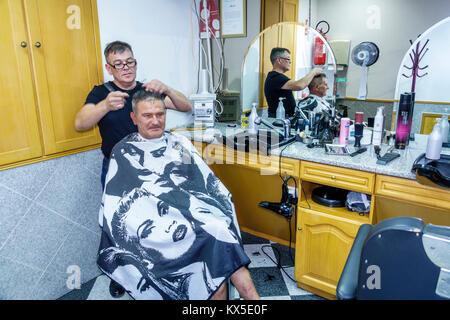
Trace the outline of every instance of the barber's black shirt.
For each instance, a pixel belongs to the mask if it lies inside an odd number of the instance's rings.
[[[291,90],[281,89],[286,82],[290,80],[287,76],[281,73],[274,71],[270,71],[267,76],[264,86],[264,92],[268,105],[268,117],[276,117],[276,111],[278,107],[280,97],[285,97],[286,99],[282,99],[285,110],[286,118],[294,115],[295,108],[296,104],[294,96]]]
[[[115,144],[124,138],[124,137],[133,132],[137,132],[137,127],[133,123],[130,116],[130,112],[132,112],[132,98],[135,93],[142,88],[142,83],[138,82],[134,88],[130,90],[124,90],[118,87],[111,81],[108,82],[115,91],[120,91],[128,93],[129,97],[125,101],[125,105],[122,109],[114,111],[110,111],[100,120],[98,124],[102,140],[102,144],[101,149],[105,157],[109,159],[111,151]],[[109,91],[104,84],[99,86],[95,86],[86,98],[85,104],[91,103],[96,104],[100,102],[106,98],[110,91]]]

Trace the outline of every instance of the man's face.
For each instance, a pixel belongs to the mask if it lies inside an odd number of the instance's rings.
[[[285,72],[289,70],[290,70],[291,66],[291,62],[290,55],[287,51],[285,51],[282,56],[278,58],[279,60],[279,64],[284,71]]]
[[[131,117],[134,124],[138,127],[138,131],[143,138],[150,139],[160,138],[164,132],[165,126],[166,111],[161,100],[157,100],[155,101],[141,101],[138,103],[136,113],[131,112]]]
[[[329,89],[328,84],[327,78],[322,78],[322,83],[316,86],[316,95],[322,97],[326,96],[326,93],[328,89]]]
[[[131,67],[123,64],[131,62],[135,60],[131,51],[128,49],[120,53],[121,52],[110,53],[108,58],[108,62],[105,66],[109,74],[113,76],[116,81],[123,84],[127,84],[134,83],[136,76],[137,65]],[[122,64],[119,68],[114,68],[113,66]]]

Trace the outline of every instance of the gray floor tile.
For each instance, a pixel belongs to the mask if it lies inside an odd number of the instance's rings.
[[[34,287],[38,281],[43,272],[44,271],[27,266],[21,264],[0,256],[0,300],[24,300],[32,298],[32,292]]]
[[[260,297],[279,296],[288,296],[289,293],[283,278],[279,269],[275,267],[264,267],[260,268],[253,268],[249,269],[250,273],[256,289]]]
[[[57,159],[50,160],[11,169],[0,171],[0,185],[6,186],[11,189],[31,199],[35,199],[36,197],[49,180],[54,172]]]
[[[92,220],[86,218],[86,216],[90,217],[94,216],[95,220],[98,215],[99,206],[101,201],[101,186],[98,177],[89,171],[78,165],[73,165],[70,171],[65,168],[60,168],[55,174],[53,179],[49,182],[36,201],[41,204],[55,211],[73,221],[78,223],[87,224],[86,227],[92,228]]]
[[[30,210],[21,222],[17,226],[9,239],[0,252],[0,256],[6,257],[27,265],[33,266],[39,269],[45,270],[45,269],[56,253],[59,247],[72,229],[74,224],[38,205],[33,204]]]
[[[98,234],[96,234],[78,226],[74,226],[69,236],[60,247],[53,260],[48,268],[47,272],[56,272],[60,274],[65,274],[68,276],[74,272],[69,270],[68,274],[68,267],[73,266],[79,268],[81,279],[81,283],[85,283],[101,274],[101,272],[96,263],[98,250],[100,241],[100,230],[98,230]]]
[[[0,186],[0,248],[2,248],[5,242],[12,231],[17,224],[25,214],[30,207],[32,202],[26,198],[16,193],[4,188]]]
[[[273,267],[277,265],[272,261],[276,261],[275,256],[272,249],[270,245],[262,244],[250,244],[248,245],[244,245],[244,250],[248,256],[250,258],[251,262],[247,268],[269,267]],[[266,252],[269,256],[269,257],[265,254]],[[261,247],[264,246],[264,248]]]

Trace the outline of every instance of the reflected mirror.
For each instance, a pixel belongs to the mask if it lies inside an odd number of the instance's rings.
[[[333,105],[335,105],[336,71],[336,61],[332,50],[328,43],[319,32],[302,24],[293,22],[284,22],[275,24],[264,30],[252,41],[245,55],[242,66],[241,99],[242,112],[246,112],[251,110],[252,103],[256,102],[259,108],[267,108],[267,102],[264,96],[263,88],[266,77],[273,67],[270,61],[270,53],[273,47],[283,47],[289,49],[292,62],[290,70],[285,73],[288,78],[297,80],[303,77],[313,68],[317,67],[322,69],[327,76],[329,87],[325,99]],[[319,64],[314,64],[314,46],[317,38],[323,42],[323,51],[324,57],[315,61]],[[294,92],[294,96],[296,100],[301,100],[307,97],[309,93],[307,88],[303,90]]]
[[[397,115],[399,95],[406,92],[415,92],[415,99],[413,117],[411,128],[411,134],[416,133],[429,134],[432,130],[436,122],[435,118],[441,118],[443,114],[448,118],[450,95],[450,91],[448,90],[450,63],[448,56],[448,52],[450,52],[450,43],[448,40],[450,36],[450,17],[440,21],[428,29],[419,37],[414,41],[401,62],[397,77],[395,95],[394,111]]]

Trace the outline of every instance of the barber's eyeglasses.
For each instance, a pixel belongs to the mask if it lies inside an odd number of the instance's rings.
[[[291,59],[290,58],[278,57],[281,59],[285,60],[289,62],[291,62]]]
[[[137,61],[133,59],[134,60],[128,60],[126,63],[118,62],[112,65],[113,64],[108,63],[110,66],[117,70],[122,70],[125,66],[125,65],[129,68],[135,67],[137,63]]]

